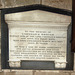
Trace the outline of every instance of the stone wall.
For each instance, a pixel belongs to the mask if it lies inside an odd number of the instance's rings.
[[[19,70],[21,71],[17,70],[13,71],[8,70],[6,71],[0,72],[0,75],[75,75],[75,72],[69,71],[53,71],[45,70],[47,71],[43,70],[45,71],[41,70]]]
[[[0,0],[0,6],[1,10],[3,8],[10,8],[23,6],[36,4],[40,4],[53,7],[65,9],[72,10],[72,0]]]
[[[72,10],[72,0],[0,0],[0,9],[9,8],[11,8],[23,6],[35,4],[40,4],[53,7],[59,8],[63,9]],[[49,70],[43,70],[45,71],[41,70],[19,70],[21,71],[15,70],[0,70],[0,75],[75,75],[75,65],[74,66],[74,70],[72,71],[65,71],[55,70],[57,71]],[[0,13],[0,43],[1,41],[1,11]],[[1,50],[1,42],[0,44],[0,52]],[[74,59],[74,64],[75,64],[75,60]],[[0,60],[1,60],[1,56],[0,56]],[[75,59],[75,54],[74,57]],[[1,55],[1,51],[0,54]],[[1,65],[1,62],[0,63]]]

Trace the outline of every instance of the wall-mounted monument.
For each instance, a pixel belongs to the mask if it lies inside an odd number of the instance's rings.
[[[72,64],[73,59],[70,57],[73,57],[73,54],[71,52],[71,46],[70,48],[71,42],[70,44],[71,36],[71,19],[70,12],[66,11],[63,10],[59,11],[61,9],[48,8],[50,7],[41,6],[37,7],[32,6],[31,9],[35,8],[34,10],[26,11],[17,12],[13,13],[6,13],[2,14],[5,16],[5,21],[7,24],[2,25],[2,42],[4,42],[7,38],[7,41],[5,43],[2,43],[2,50],[5,51],[5,49],[7,54],[6,57],[7,57],[6,61],[7,66],[3,66],[3,68],[6,68],[8,65],[8,68],[16,69],[14,68],[21,69],[68,69],[73,69],[73,62]],[[5,64],[3,60],[2,59],[3,64]],[[3,37],[6,35],[8,37]],[[44,11],[44,7],[46,8]],[[6,9],[9,10],[10,12],[10,9]],[[5,35],[3,35],[4,32]],[[14,8],[13,10],[15,10]],[[56,9],[56,11],[54,10]],[[5,48],[6,46],[6,50]],[[43,10],[42,8],[43,7]],[[65,13],[66,12],[68,13]],[[8,45],[5,45],[6,44]]]

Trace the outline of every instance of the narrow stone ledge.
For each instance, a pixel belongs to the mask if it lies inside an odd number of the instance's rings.
[[[60,73],[54,72],[35,72],[35,75],[69,75],[69,73],[64,73],[58,72]]]

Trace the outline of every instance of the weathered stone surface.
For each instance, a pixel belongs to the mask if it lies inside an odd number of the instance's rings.
[[[35,4],[39,4],[40,1],[38,0],[15,0],[16,5],[21,6],[23,6]]]
[[[4,72],[1,72],[0,75],[16,75],[16,73],[12,72],[6,72],[8,73]]]
[[[0,1],[0,7],[2,7],[2,3],[1,0]]]
[[[29,5],[37,4],[41,4],[53,7],[65,9],[72,10],[72,0],[0,0],[0,8],[8,8],[17,7]]]
[[[35,75],[69,75],[69,73],[64,73],[58,72],[60,73],[54,72],[35,72]]]
[[[16,70],[9,72],[8,70],[6,71],[0,72],[0,75],[33,75],[33,71],[31,70]]]
[[[14,71],[8,72],[9,71],[4,72],[0,72],[0,75],[75,75],[75,73],[72,73],[72,74],[68,72],[62,73],[64,72],[59,72],[55,71],[57,72],[53,71],[55,72],[48,71],[44,71],[42,72],[38,70],[37,71],[33,70],[18,70],[16,71],[15,69]]]
[[[58,8],[67,9],[72,10],[72,0],[42,0],[42,4],[45,5]]]
[[[5,8],[16,7],[24,6],[29,5],[36,4],[40,4],[40,0],[5,0],[4,5],[5,3],[4,7],[5,5]]]
[[[6,8],[7,7],[11,7],[15,6],[15,2],[14,1],[16,0],[5,0],[4,5],[5,3],[4,7]]]
[[[26,71],[28,72],[24,71],[22,72],[1,72],[0,75],[33,75],[30,71]]]
[[[0,8],[4,8],[4,0],[0,0]]]
[[[17,70],[16,75],[33,75],[33,71],[31,70],[25,70],[23,71],[18,71]]]
[[[71,75],[75,75],[75,73],[71,73]]]

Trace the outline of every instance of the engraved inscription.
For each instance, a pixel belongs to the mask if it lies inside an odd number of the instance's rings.
[[[20,27],[22,28],[18,27],[14,27],[9,29],[9,61],[16,60],[37,60],[42,61],[40,60],[49,61],[55,61],[60,62],[61,59],[61,62],[66,62],[66,54],[67,38],[67,31],[65,27],[59,27],[61,26],[55,27],[50,27],[52,26],[48,27],[43,27],[45,26],[40,27],[32,26],[33,27],[29,26],[31,27]]]

